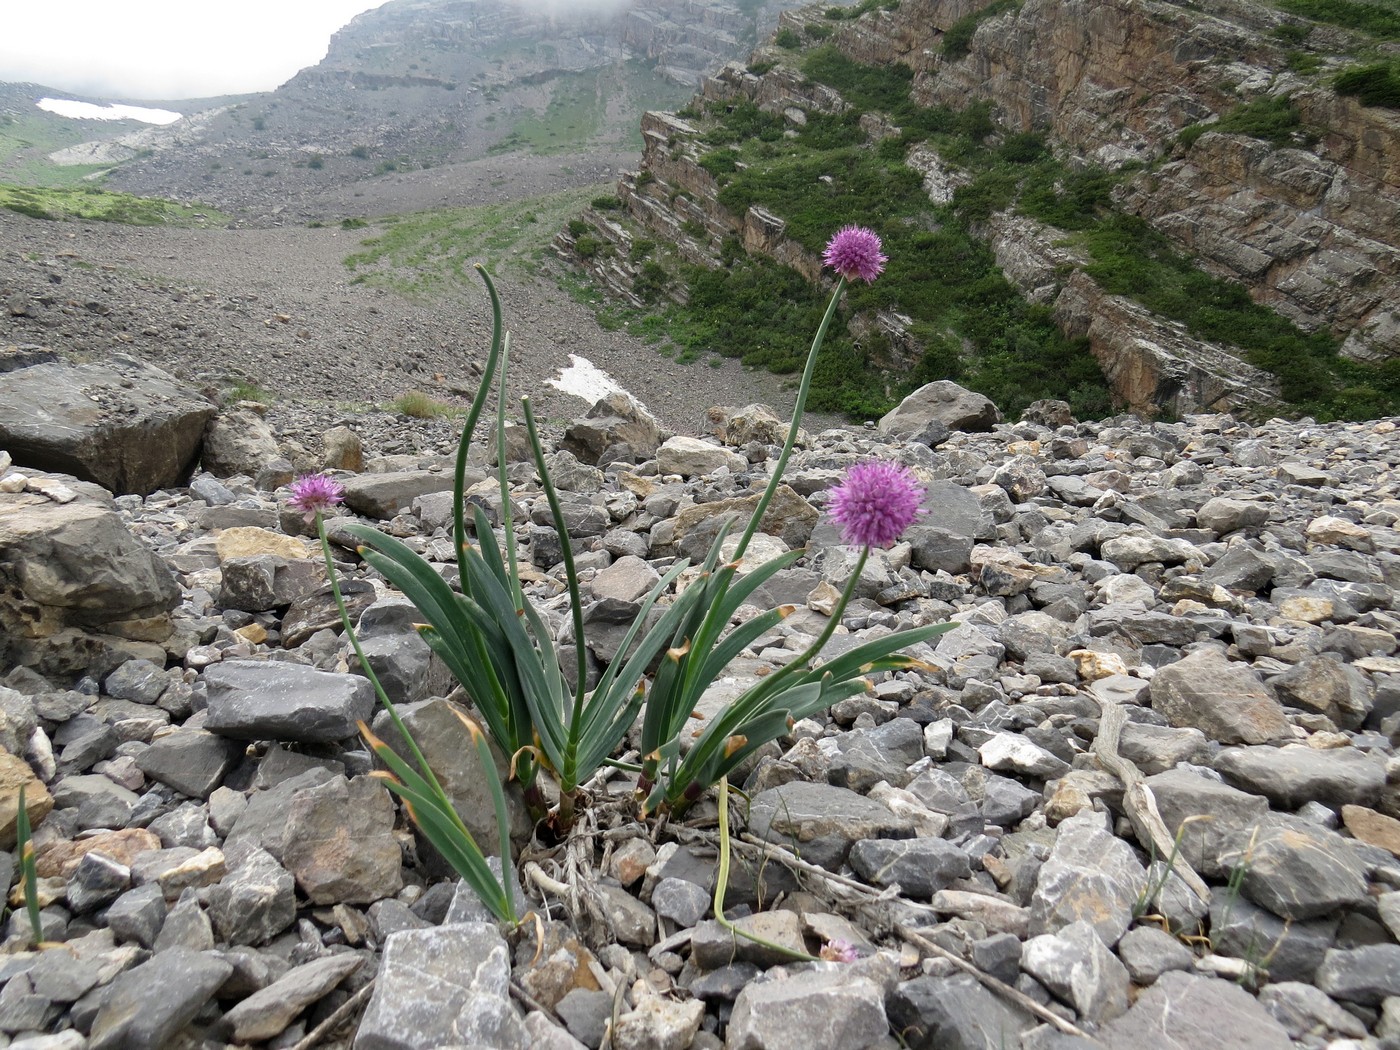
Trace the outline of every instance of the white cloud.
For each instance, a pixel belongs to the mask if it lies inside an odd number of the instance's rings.
[[[18,0],[5,4],[0,35],[0,81],[29,81],[79,94],[132,99],[175,99],[271,90],[302,69],[323,59],[331,35],[358,13],[380,6],[385,0],[99,0],[49,0],[39,3]]]

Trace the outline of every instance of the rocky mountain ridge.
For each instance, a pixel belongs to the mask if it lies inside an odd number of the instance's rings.
[[[200,199],[226,210],[266,214],[270,190],[294,214],[318,218],[316,199],[330,188],[354,186],[517,150],[560,154],[560,165],[579,165],[575,155],[624,154],[634,150],[638,118],[645,108],[677,104],[703,75],[741,53],[772,27],[781,5],[771,1],[734,3],[723,0],[653,0],[644,4],[562,5],[545,8],[525,0],[395,0],[359,16],[333,36],[326,58],[277,89],[230,110],[202,118],[198,133],[143,157],[134,148],[108,180],[110,187],[146,195]]]
[[[1223,2],[1198,5],[1110,0],[1036,0],[1008,10],[945,0],[904,0],[847,20],[832,20],[817,6],[784,13],[779,36],[754,52],[747,66],[733,64],[705,82],[691,109],[749,101],[800,129],[805,113],[842,113],[849,103],[800,72],[803,55],[819,42],[862,64],[901,63],[914,71],[910,96],[923,105],[957,108],[985,101],[1005,134],[1040,131],[1069,166],[1127,170],[1112,192],[1115,209],[1140,217],[1210,272],[1242,284],[1251,296],[1306,331],[1326,331],[1341,341],[1343,356],[1375,364],[1400,355],[1400,115],[1336,93],[1325,75],[1291,72],[1291,51],[1274,33],[1300,21],[1264,5]],[[1031,299],[1051,305],[1064,332],[1087,337],[1119,403],[1144,411],[1184,411],[1225,406],[1265,412],[1279,400],[1278,382],[1244,363],[1237,349],[1196,339],[1180,325],[1100,288],[1073,254],[1048,248],[1069,243],[1071,234],[1025,217],[1002,215],[980,224],[1005,273]],[[688,262],[714,263],[726,236],[815,278],[820,260],[785,234],[781,206],[732,215],[717,200],[722,181],[700,163],[712,149],[694,122],[651,114],[644,119],[645,151],[640,171],[618,183],[628,222],[611,213],[592,214],[590,235],[617,248],[581,261],[621,297],[637,302],[633,289],[643,264],[628,256],[636,239],[660,235]],[[1222,115],[1264,100],[1282,100],[1296,111],[1296,130],[1281,144],[1238,133],[1209,131]],[[934,152],[918,146],[905,162],[922,172],[932,205],[946,203],[969,178]],[[1304,36],[1325,71],[1339,68],[1355,39],[1334,27],[1314,26]],[[966,36],[965,53],[946,53],[945,40],[960,25]],[[890,132],[874,119],[862,125],[873,145]],[[898,336],[897,309],[872,322]]]

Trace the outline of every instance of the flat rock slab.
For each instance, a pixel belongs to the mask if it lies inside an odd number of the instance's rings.
[[[365,677],[325,672],[299,665],[269,661],[233,660],[210,666],[203,674],[208,690],[207,729],[224,736],[248,740],[275,739],[310,743],[339,741],[356,735],[358,722],[370,719],[375,703],[373,688]]]
[[[421,470],[356,475],[345,480],[345,505],[358,514],[377,519],[390,519],[401,510],[410,508],[416,498],[430,493],[453,490],[454,480],[453,473]],[[478,473],[468,480],[468,484],[481,480],[483,476]]]
[[[116,494],[148,494],[159,488],[175,485],[187,478],[197,458],[206,423],[216,412],[214,405],[164,371],[121,354],[113,354],[100,365],[73,364],[57,360],[43,361],[11,371],[0,371],[0,448],[8,449],[17,465],[68,474],[102,485]]]
[[[1098,1035],[1107,1050],[1194,1050],[1205,1047],[1229,1047],[1233,1050],[1289,1050],[1294,1044],[1284,1029],[1253,996],[1234,984],[1220,979],[1196,976],[1181,972],[1168,972],[1140,996],[1129,1012],[1104,1026]]]
[[[191,1021],[233,970],[233,966],[213,952],[196,952],[180,946],[159,953],[149,961],[118,976],[105,994],[91,1030],[88,1046],[94,1050],[134,1050],[172,1045],[173,1037]]]
[[[1277,808],[1292,810],[1311,800],[1334,805],[1373,805],[1386,784],[1385,761],[1352,748],[1321,750],[1304,746],[1271,747],[1256,746],[1226,749],[1216,757],[1214,768],[1237,787],[1266,797]]]
[[[911,837],[914,831],[912,819],[895,815],[888,807],[847,789],[830,785],[797,781],[767,790],[755,797],[750,813],[750,830],[764,839],[793,849],[805,859],[835,871],[845,859],[853,843],[862,839]]]
[[[838,970],[799,973],[786,979],[751,982],[741,991],[735,1003],[726,1041],[727,1050],[859,1050],[883,1040],[889,1034],[881,987],[866,976],[852,976]]]

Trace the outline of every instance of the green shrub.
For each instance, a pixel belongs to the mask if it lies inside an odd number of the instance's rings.
[[[738,152],[732,149],[720,149],[702,155],[699,161],[700,166],[712,175],[718,178],[722,175],[734,172],[737,168]]]
[[[647,261],[633,281],[633,292],[646,303],[654,303],[663,295],[671,277],[664,267],[653,261]]]
[[[1278,6],[1288,12],[1322,22],[1358,30],[1383,39],[1400,39],[1400,10],[1392,3],[1370,3],[1353,0],[1279,0]]]
[[[600,254],[606,246],[604,242],[595,236],[585,235],[577,238],[575,242],[575,251],[582,258],[586,259],[593,258]]]
[[[1400,73],[1394,65],[1385,63],[1360,67],[1354,67],[1339,73],[1334,82],[1335,89],[1341,94],[1356,97],[1364,105],[1400,109]]]
[[[1291,145],[1300,126],[1299,114],[1289,95],[1261,97],[1231,109],[1214,122],[1189,125],[1178,133],[1177,142],[1188,150],[1207,131],[1245,135],[1265,141],[1277,146]]]
[[[774,44],[778,47],[791,50],[799,48],[802,42],[801,38],[797,32],[789,28],[785,28],[778,31],[773,39]]]
[[[656,248],[656,242],[648,238],[638,238],[633,243],[629,251],[629,259],[633,261],[638,261],[647,257]]]
[[[307,162],[308,169],[319,170],[324,167],[324,158],[320,155],[313,155]]]
[[[569,219],[567,226],[568,233],[573,237],[577,238],[585,234],[590,228],[588,223],[579,218]]]
[[[956,61],[964,57],[969,53],[972,39],[978,27],[982,21],[1010,10],[1019,10],[1020,0],[994,0],[988,6],[958,19],[945,33],[942,43],[941,52],[946,59]]]
[[[804,26],[804,35],[810,39],[815,40],[823,40],[829,38],[833,31],[831,27],[820,23],[809,23]]]
[[[362,144],[353,146],[350,151],[350,156],[357,159],[368,159],[370,155],[370,150],[368,146]]]
[[[591,206],[598,210],[618,210],[622,208],[622,201],[616,196],[600,196],[592,199]]]
[[[360,217],[347,217],[342,219],[340,224],[341,228],[347,230],[364,228],[368,226],[368,221]]]

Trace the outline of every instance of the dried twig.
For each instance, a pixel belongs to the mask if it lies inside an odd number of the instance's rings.
[[[1121,732],[1127,718],[1123,706],[1110,699],[1097,697],[1101,712],[1100,726],[1091,750],[1104,769],[1116,776],[1124,785],[1123,806],[1141,844],[1167,860],[1173,871],[1202,901],[1210,902],[1210,890],[1183,857],[1158,810],[1154,796],[1135,764],[1121,756],[1119,749]]]
[[[363,1004],[374,988],[375,979],[371,979],[306,1036],[291,1047],[290,1050],[309,1050],[338,1027]]]

